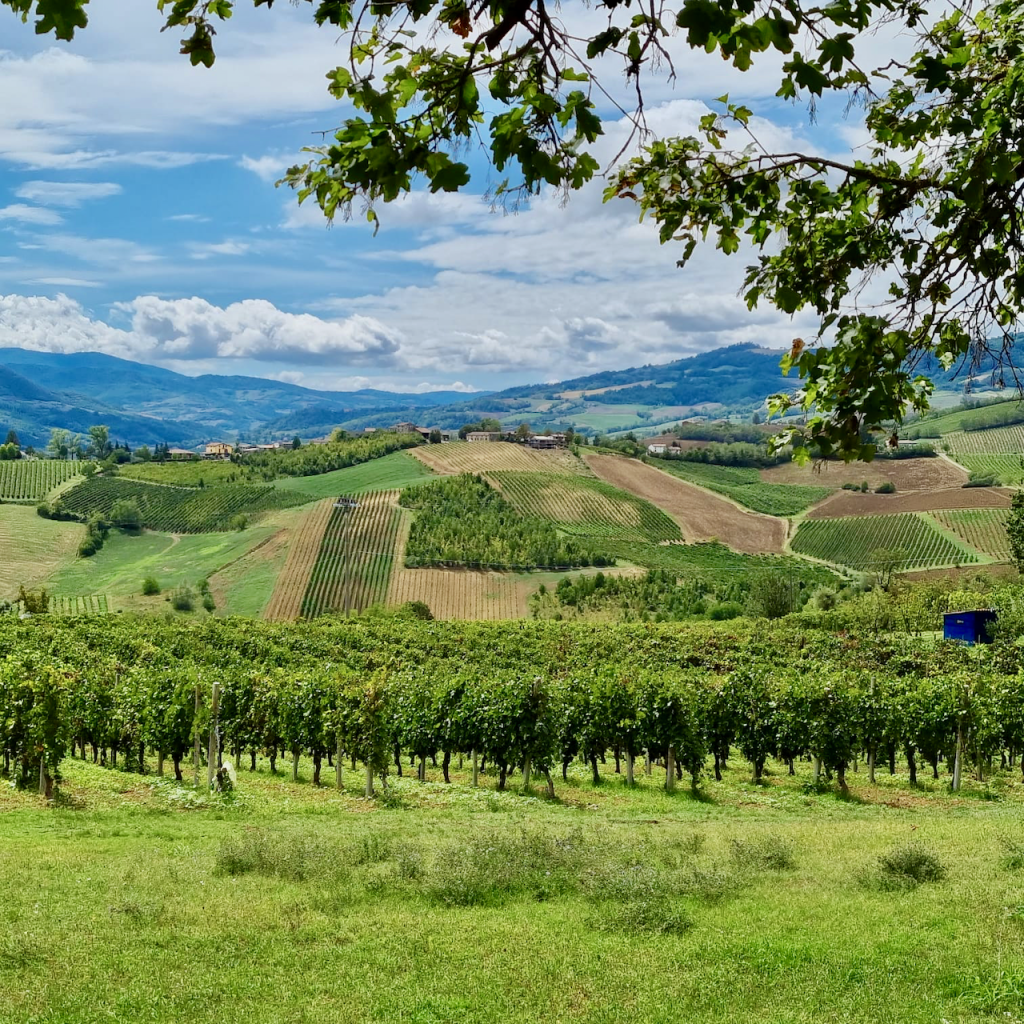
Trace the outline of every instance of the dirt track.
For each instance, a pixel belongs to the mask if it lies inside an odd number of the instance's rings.
[[[787,525],[785,520],[742,510],[723,498],[638,461],[617,456],[586,454],[585,459],[597,476],[608,483],[651,502],[663,510],[677,522],[687,543],[716,539],[739,552],[752,554],[781,552],[786,541]]]
[[[814,519],[877,515],[905,512],[920,512],[961,509],[1009,508],[1011,491],[994,488],[976,488],[948,487],[942,489],[927,491],[913,491],[906,493],[880,494],[840,491],[826,499],[810,511],[807,518]]]

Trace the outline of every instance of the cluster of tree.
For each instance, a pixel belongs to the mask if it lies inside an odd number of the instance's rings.
[[[712,442],[700,447],[683,449],[667,449],[661,458],[691,462],[727,466],[752,467],[760,468],[776,465],[790,460],[791,456],[788,452],[768,452],[762,437],[760,444],[738,442],[730,443],[720,443]]]
[[[303,446],[232,455],[232,460],[245,469],[248,479],[270,481],[283,476],[304,476],[317,475],[372,460],[392,452],[414,447],[423,443],[419,434],[399,434],[388,431],[378,431],[371,435],[348,437],[342,430],[328,444]]]
[[[550,521],[521,514],[479,475],[463,474],[408,488],[401,493],[400,504],[416,511],[406,547],[406,567],[436,565],[502,569],[566,568],[577,566],[610,564],[611,560],[595,554],[582,542],[560,535]]]
[[[782,652],[766,649],[764,637],[750,636],[726,650],[713,642],[688,665],[672,664],[672,633],[644,633],[643,642],[665,647],[660,656],[630,663],[622,649],[606,660],[577,664],[571,634],[555,635],[554,663],[499,671],[488,665],[488,651],[476,649],[468,658],[453,633],[428,622],[431,664],[414,665],[406,649],[393,670],[363,671],[338,663],[281,664],[282,647],[265,666],[252,658],[258,630],[232,659],[226,647],[240,628],[208,620],[189,631],[127,638],[133,624],[110,630],[105,657],[90,649],[87,636],[68,646],[39,650],[20,623],[3,628],[12,653],[0,666],[0,734],[7,775],[24,787],[43,777],[50,792],[68,752],[129,770],[144,771],[147,751],[171,760],[178,778],[196,736],[211,732],[208,675],[181,655],[173,639],[200,638],[230,662],[212,675],[221,685],[216,737],[236,758],[268,756],[274,771],[279,757],[310,755],[318,785],[323,762],[344,754],[364,762],[371,777],[401,766],[403,753],[423,760],[441,755],[446,778],[452,755],[480,755],[497,768],[501,789],[512,771],[545,776],[553,793],[552,773],[578,759],[590,764],[599,783],[598,763],[611,750],[631,779],[636,759],[646,754],[665,764],[666,787],[685,775],[695,787],[710,769],[718,778],[738,751],[758,781],[771,757],[792,769],[796,758],[811,757],[846,789],[846,773],[855,761],[865,760],[871,779],[882,764],[894,773],[897,756],[906,761],[913,784],[923,761],[936,779],[944,761],[951,769],[953,789],[968,768],[981,777],[994,761],[1009,765],[1024,752],[1024,687],[955,643],[879,665],[880,650],[858,647],[855,636],[824,646],[814,662],[800,646]],[[148,658],[128,661],[110,655],[148,640]],[[507,630],[462,627],[468,638],[502,640]],[[521,649],[533,639],[521,627],[507,637]],[[417,644],[416,624],[404,620],[400,625]],[[362,626],[364,640],[375,638],[371,627]],[[722,656],[730,662],[707,671]]]
[[[465,440],[469,433],[478,432],[503,432],[503,428],[499,420],[491,417],[484,417],[478,421],[463,423],[458,432],[460,439]]]

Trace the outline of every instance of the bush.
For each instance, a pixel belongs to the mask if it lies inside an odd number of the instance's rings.
[[[882,876],[883,888],[910,888],[922,883],[939,881],[945,877],[946,872],[937,855],[923,846],[916,844],[907,844],[896,847],[879,857],[879,865]]]
[[[109,514],[111,522],[122,529],[135,531],[141,528],[142,518],[138,503],[131,499],[120,499],[113,502]]]
[[[868,481],[864,480],[860,485],[860,489],[862,493],[868,493],[869,487]]]
[[[157,579],[152,576],[147,576],[142,582],[142,591],[143,595],[150,596],[156,595],[161,592],[161,588]]]
[[[186,586],[175,591],[171,597],[171,605],[174,610],[184,612],[191,612],[194,610],[195,596],[191,589]]]
[[[776,871],[789,870],[795,867],[795,860],[792,848],[787,840],[774,834],[769,834],[753,839],[731,839],[731,856],[739,867],[751,870],[771,870]]]
[[[433,620],[434,617],[429,607],[424,601],[407,601],[401,608],[408,613],[409,617],[419,620],[428,621]]]
[[[742,605],[734,601],[728,601],[712,605],[707,611],[707,617],[714,621],[727,621],[738,617],[743,614],[743,609]]]
[[[988,487],[997,486],[998,480],[994,474],[983,474],[976,471],[970,474],[969,480],[962,485],[963,488],[984,487]]]
[[[229,525],[232,530],[239,532],[244,531],[248,525],[248,518],[244,513],[239,513],[230,518]]]
[[[885,481],[875,488],[875,494],[891,494],[896,493],[896,489],[895,484],[891,481]]]
[[[210,593],[205,593],[202,599],[202,606],[208,613],[212,613],[215,610],[216,606],[214,599]]]
[[[1002,840],[1004,847],[1003,867],[1008,870],[1016,871],[1024,869],[1024,841],[1013,837],[1005,836]]]

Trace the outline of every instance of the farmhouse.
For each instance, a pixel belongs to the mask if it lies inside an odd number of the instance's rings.
[[[203,457],[208,459],[219,458],[229,458],[233,451],[233,447],[230,443],[224,442],[211,442],[206,445],[204,450]]]
[[[546,450],[564,447],[566,443],[566,437],[564,433],[556,433],[558,434],[538,435],[533,435],[528,441],[528,445],[532,448],[540,450]]]
[[[488,431],[471,431],[465,437],[468,442],[477,442],[500,441],[503,436],[500,432]]]
[[[420,431],[424,428],[417,427],[417,425],[411,422],[402,422],[394,425],[392,430],[398,433],[415,433]]]
[[[652,443],[647,445],[647,452],[650,454],[660,455],[665,453],[667,449],[666,443]]]
[[[179,448],[169,448],[167,451],[168,458],[173,461],[186,461],[198,458],[197,452],[191,450]]]

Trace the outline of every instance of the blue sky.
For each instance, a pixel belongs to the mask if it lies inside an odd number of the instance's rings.
[[[255,10],[242,7],[218,37],[218,62],[212,70],[190,67],[147,0],[108,0],[90,5],[91,26],[69,45],[38,38],[3,7],[0,18],[5,45],[0,64],[0,344],[68,351],[98,350],[191,373],[245,373],[326,388],[381,387],[404,390],[496,388],[669,359],[745,339],[781,346],[811,326],[763,309],[750,314],[736,296],[743,262],[709,251],[684,272],[628,202],[601,204],[601,181],[563,203],[546,195],[515,216],[493,213],[481,195],[487,184],[486,164],[474,156],[474,180],[467,194],[433,196],[420,192],[380,213],[383,228],[376,237],[360,218],[327,229],[316,207],[299,209],[291,192],[272,184],[298,152],[347,113],[326,92],[324,74],[343,58],[334,33],[314,28],[308,3]],[[649,123],[660,134],[688,133],[711,98],[727,90],[749,102],[761,118],[759,131],[772,142],[846,152],[859,134],[855,123],[829,113],[810,126],[805,108],[779,104],[773,59],[745,75],[733,74],[720,58],[691,52],[676,38],[677,83],[654,82],[648,91]],[[626,126],[610,123],[599,156],[617,151]],[[592,13],[568,3],[562,10],[585,26]]]

